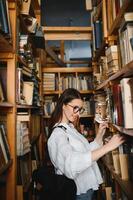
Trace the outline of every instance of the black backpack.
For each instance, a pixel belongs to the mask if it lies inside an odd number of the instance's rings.
[[[33,171],[32,178],[33,185],[34,189],[34,194],[37,198],[39,200],[56,200],[54,199],[63,200],[76,200],[76,194],[77,190],[75,182],[72,179],[68,178],[64,175],[59,175],[55,174],[55,170],[54,167],[50,161],[48,161],[49,157],[49,155],[48,154],[47,156],[47,161],[49,162],[45,162],[46,164]],[[66,127],[61,126],[57,126],[64,129]],[[50,163],[50,165],[47,165],[47,163]],[[48,151],[47,149],[47,155],[48,153]]]

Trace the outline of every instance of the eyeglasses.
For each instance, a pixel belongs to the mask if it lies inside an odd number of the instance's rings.
[[[73,106],[69,104],[66,104],[73,108],[73,112],[75,115],[78,111],[80,113],[78,114],[83,114],[83,113],[85,110],[83,107]]]

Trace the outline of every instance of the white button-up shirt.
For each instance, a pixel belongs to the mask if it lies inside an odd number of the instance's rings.
[[[63,128],[58,127],[53,130],[53,132],[48,140],[48,145],[49,155],[53,164],[57,170],[56,171],[57,174],[63,174],[67,176],[69,178],[74,179],[75,182],[77,187],[77,195],[79,195],[83,193],[85,193],[90,189],[97,190],[99,186],[103,181],[101,175],[97,162],[93,161],[92,163],[91,152],[91,151],[100,147],[95,140],[93,142],[89,143],[86,138],[77,131],[72,124],[71,124],[62,123],[57,125],[61,126],[60,125],[64,126],[67,130],[61,129]]]

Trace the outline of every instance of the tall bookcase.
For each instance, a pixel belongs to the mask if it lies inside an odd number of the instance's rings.
[[[1,14],[0,45],[0,83],[1,87],[0,96],[0,124],[4,124],[5,128],[6,136],[9,145],[9,149],[10,158],[6,164],[0,168],[0,193],[1,199],[9,199],[13,200],[22,199],[32,199],[31,184],[31,178],[32,170],[40,165],[42,157],[41,156],[42,151],[41,140],[42,135],[41,120],[42,107],[41,100],[41,81],[40,77],[41,73],[41,60],[40,58],[41,50],[37,49],[32,40],[37,26],[40,26],[40,8],[39,1],[11,1],[5,0],[7,1],[1,1],[0,10]],[[29,145],[24,145],[24,142]],[[5,150],[5,155],[8,153]],[[24,39],[20,41],[23,37]]]
[[[93,2],[92,18],[93,34],[93,62],[95,82],[95,94],[96,106],[95,121],[96,127],[104,120],[109,120],[109,128],[106,134],[106,137],[112,136],[112,134],[122,134],[126,139],[125,143],[119,147],[119,148],[105,156],[101,161],[100,165],[103,173],[104,181],[103,189],[105,198],[112,199],[132,199],[133,178],[132,164],[133,166],[133,156],[132,152],[133,146],[133,126],[132,128],[133,120],[133,109],[132,98],[133,100],[132,91],[133,91],[132,86],[133,73],[132,62],[132,45],[131,41],[133,37],[133,28],[132,24],[133,18],[131,16],[133,9],[133,5],[132,1],[128,0],[120,1],[114,1],[102,0]],[[100,33],[100,37],[98,36]]]

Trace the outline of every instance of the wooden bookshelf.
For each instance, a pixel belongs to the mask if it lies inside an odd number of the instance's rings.
[[[97,6],[96,11],[96,19],[100,18],[101,12],[104,15],[102,19],[103,25],[103,30],[105,38],[105,45],[94,52],[92,60],[95,61],[94,66],[95,70],[94,71],[94,76],[98,77],[97,82],[95,89],[95,95],[100,96],[99,98],[106,97],[105,103],[107,111],[108,118],[109,122],[109,130],[107,134],[111,135],[118,133],[123,134],[126,139],[125,143],[124,143],[122,147],[123,149],[126,144],[129,148],[127,152],[123,150],[123,154],[125,154],[131,160],[132,150],[133,137],[133,128],[125,128],[125,109],[123,113],[122,109],[124,109],[122,95],[121,98],[122,103],[120,104],[119,99],[115,100],[115,91],[113,90],[114,86],[120,85],[122,88],[121,79],[128,78],[132,80],[133,76],[133,62],[132,58],[124,62],[122,59],[125,55],[125,59],[127,59],[127,55],[129,55],[128,48],[130,48],[129,45],[125,52],[121,51],[126,47],[121,48],[121,40],[120,36],[121,36],[123,30],[120,29],[121,25],[123,21],[124,14],[127,12],[132,12],[133,2],[129,0],[125,0],[121,5],[119,1],[113,1],[103,0],[100,5]],[[106,162],[105,163],[106,157],[102,161],[103,169],[104,167],[107,169],[108,173],[105,172],[108,178],[113,177],[115,183],[119,185],[119,191],[115,188],[119,194],[116,195],[116,199],[122,198],[123,192],[127,199],[132,199],[132,194],[133,182],[131,173],[130,168],[130,160],[129,160],[127,165],[129,169],[127,170],[130,175],[129,176],[128,180],[122,180],[121,176],[116,173],[114,169],[114,166]],[[109,66],[109,62],[113,62],[117,58],[118,68],[114,68]],[[114,112],[117,116],[119,111],[119,117],[123,114],[123,118],[117,120],[114,116]],[[105,62],[102,66],[99,59],[103,57],[105,58]],[[109,49],[117,48],[117,57],[113,50],[109,52]],[[102,71],[106,72],[106,76],[104,78],[99,74],[104,72]],[[117,108],[118,104],[122,106],[120,110],[117,110],[121,107]],[[95,123],[98,127],[100,121]],[[119,148],[118,150],[119,154],[122,153]],[[105,181],[105,185],[108,184],[106,179]],[[118,6],[118,10],[114,10],[116,9],[116,5]],[[120,94],[123,95],[123,89]],[[99,70],[103,67],[103,71]],[[112,56],[109,59],[108,55]],[[109,74],[109,69],[112,70]],[[128,38],[124,39],[128,41]],[[130,92],[132,89],[130,86]],[[95,116],[97,118],[97,112]],[[125,45],[127,44],[125,41]],[[128,112],[132,112],[131,110]],[[126,25],[125,28],[126,31]],[[123,121],[118,120],[124,120]],[[123,172],[118,172],[121,173]],[[129,44],[130,45],[130,41]]]
[[[32,105],[18,104],[16,100],[17,99],[16,95],[17,81],[17,67],[20,65],[28,68],[28,64],[27,60],[23,60],[19,54],[19,33],[24,34],[31,34],[26,31],[26,26],[23,22],[23,17],[25,16],[20,15],[21,3],[19,0],[19,3],[13,0],[8,1],[8,11],[11,29],[11,38],[7,37],[4,33],[0,34],[0,74],[2,71],[2,81],[5,98],[0,104],[0,111],[1,109],[0,115],[1,123],[5,123],[6,128],[7,132],[7,139],[9,143],[11,160],[5,164],[6,165],[1,168],[0,173],[0,182],[2,178],[4,180],[0,186],[0,190],[1,200],[17,200],[17,196],[22,200],[26,199],[28,194],[28,200],[32,199],[31,177],[32,173],[32,160],[30,150],[24,157],[18,156],[17,151],[17,139],[18,135],[17,124],[17,115],[21,113],[27,113],[29,116],[29,120],[27,123],[29,129],[30,127],[30,135],[31,143],[30,145],[39,143],[40,147],[37,148],[43,149],[40,142],[40,136],[42,132],[41,125],[41,113],[42,105],[36,104]],[[25,161],[26,166],[29,169],[27,182],[23,186],[20,182],[18,183],[18,177],[22,179],[21,171],[18,171],[19,167],[18,158],[22,161]],[[29,14],[26,16],[29,17],[32,13],[38,20],[38,24],[40,24],[40,9],[39,0],[31,1],[31,4],[33,4]],[[39,66],[39,71],[36,77],[37,85],[38,87],[39,95],[41,95],[41,80],[39,76],[41,73],[41,69]],[[34,47],[34,56],[36,58],[36,62],[40,63],[41,50],[37,50],[37,52]],[[38,126],[34,127],[32,123],[36,120],[38,121]],[[26,77],[22,77],[26,80],[30,78],[24,75]],[[18,190],[18,184],[21,188],[21,191]],[[31,46],[33,47],[33,43]]]

